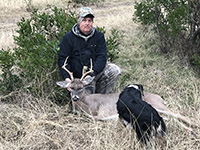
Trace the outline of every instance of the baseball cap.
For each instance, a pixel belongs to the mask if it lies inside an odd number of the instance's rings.
[[[93,19],[94,17],[94,15],[91,9],[92,8],[86,7],[82,7],[81,9],[80,7],[79,14],[79,18],[83,18],[87,16],[88,15],[92,16]]]

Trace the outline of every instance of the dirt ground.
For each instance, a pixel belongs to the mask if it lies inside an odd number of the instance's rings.
[[[13,48],[15,45],[13,39],[13,35],[17,33],[15,31],[17,28],[17,22],[19,22],[22,17],[28,17],[30,14],[30,12],[28,12],[24,9],[15,9],[17,10],[12,9],[8,11],[3,10],[3,7],[0,11],[0,49],[7,49],[8,47]]]
[[[13,35],[16,35],[17,23],[18,22],[20,21],[22,17],[27,18],[30,16],[31,12],[27,10],[26,6],[22,7],[13,8],[5,7],[1,7],[0,5],[0,49],[6,49],[15,47],[16,45],[14,44]],[[121,10],[127,11],[127,9],[131,11],[129,12],[133,12],[133,6],[134,2],[125,1],[121,2],[116,2],[113,6],[113,2],[111,6],[109,1],[107,1],[101,5],[105,5],[103,7],[95,6],[91,6],[94,12],[95,16],[95,20],[94,25],[101,26],[99,27],[105,26],[109,31],[109,28],[116,27],[117,25],[121,26],[118,22],[116,18],[116,16],[119,18],[123,19],[128,20],[127,17],[131,17],[132,14],[129,16],[122,16]],[[43,8],[39,8],[44,10],[46,9],[50,6],[50,7],[54,7],[46,4]],[[110,18],[109,20],[107,19],[103,22],[101,20],[105,18]],[[76,6],[75,10],[79,10],[76,8],[81,6]]]

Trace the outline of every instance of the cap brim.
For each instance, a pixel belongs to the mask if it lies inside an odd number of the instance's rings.
[[[94,18],[94,15],[92,14],[88,14],[84,17],[90,17]]]
[[[86,17],[90,17],[94,18],[94,15],[92,14],[85,14],[80,17],[84,18]]]

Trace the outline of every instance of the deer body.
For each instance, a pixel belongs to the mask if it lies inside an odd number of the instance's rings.
[[[79,110],[83,111],[86,115],[92,118],[99,120],[103,120],[118,119],[118,115],[116,107],[116,103],[118,99],[119,95],[119,93],[115,93],[111,94],[92,94],[86,95],[81,99],[77,101],[72,101],[72,102],[74,106],[75,110]]]
[[[104,94],[88,94],[88,93],[85,86],[84,85],[84,79],[83,82],[79,79],[76,79],[76,78],[70,83],[70,92],[73,108],[73,112],[77,113],[80,111],[84,112],[87,116],[98,120],[102,120],[117,119],[118,117],[118,115],[116,107],[116,103],[118,99],[120,93]],[[61,81],[56,83],[58,84],[58,85],[64,88],[67,88],[68,84],[66,81]]]

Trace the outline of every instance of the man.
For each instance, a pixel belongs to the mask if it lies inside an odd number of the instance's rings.
[[[84,66],[90,67],[90,59],[92,59],[93,68],[92,68],[94,72],[89,75],[96,78],[94,80],[90,86],[90,93],[109,93],[112,89],[116,80],[121,72],[120,68],[114,64],[110,63],[107,64],[107,49],[104,34],[96,30],[93,26],[94,15],[91,9],[87,7],[82,7],[79,12],[78,21],[72,28],[71,31],[67,32],[63,37],[60,44],[60,48],[58,60],[58,64],[62,78],[67,81],[71,82],[70,76],[66,71],[61,68],[67,56],[68,58],[67,64],[66,68],[72,72],[75,78],[80,78],[82,75],[82,70]]]

